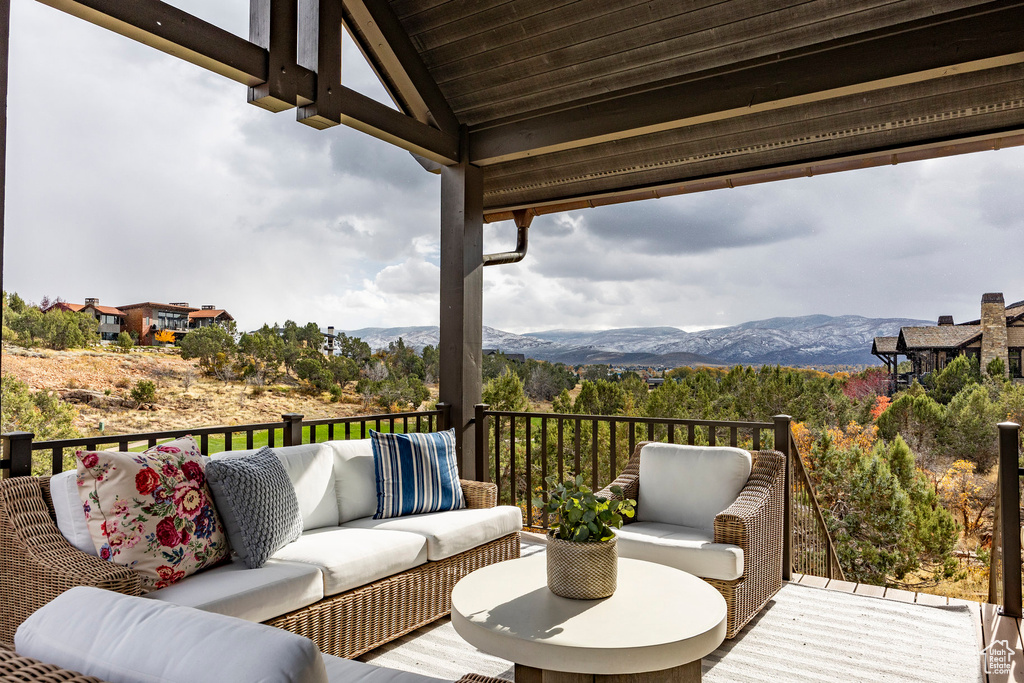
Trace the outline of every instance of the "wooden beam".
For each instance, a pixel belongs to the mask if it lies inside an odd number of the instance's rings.
[[[7,113],[9,69],[10,8],[10,0],[0,0],[0,292],[6,291],[3,287],[3,272],[5,233],[5,204],[7,141]]]
[[[455,429],[460,476],[467,479],[485,480],[485,453],[476,453],[474,431],[475,405],[480,403],[482,379],[482,292],[483,274],[482,218],[483,183],[481,169],[469,164],[464,135],[460,151],[461,162],[441,169],[440,290],[439,386],[439,400],[450,406],[450,425]]]
[[[357,44],[399,107],[419,121],[433,125],[448,134],[458,136],[459,122],[388,2],[384,0],[343,0],[344,20]]]
[[[677,181],[642,187],[631,186],[612,191],[582,196],[566,196],[534,202],[486,206],[484,221],[488,223],[513,219],[513,211],[525,209],[537,216],[642,200],[784,180],[949,156],[995,150],[1024,145],[1024,129],[979,134],[957,140],[939,139],[909,146],[881,148],[847,156],[805,159],[798,162],[755,168],[719,175],[681,178]]]
[[[267,81],[267,55],[266,51],[244,39],[158,0],[37,0],[40,2],[147,45],[248,86],[255,86]]]
[[[264,82],[249,88],[248,99],[250,103],[273,112],[278,112],[311,102],[310,98],[300,95],[300,91],[307,91],[314,87],[309,80],[311,73],[308,69],[300,69],[298,63],[298,41],[299,21],[298,0],[250,0],[250,41],[267,51],[267,78]]]
[[[694,75],[683,81],[672,81],[637,92],[629,91],[594,98],[571,107],[490,123],[470,132],[471,163],[482,166],[755,113],[950,76],[956,74],[1024,62],[1024,6],[1018,1],[1007,0],[811,46]]]

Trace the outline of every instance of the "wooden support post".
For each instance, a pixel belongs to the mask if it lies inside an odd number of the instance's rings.
[[[34,437],[34,433],[30,432],[17,431],[3,434],[4,459],[9,460],[8,470],[0,473],[5,477],[30,476],[32,468],[32,444]]]
[[[477,404],[475,407],[475,413],[474,422],[476,442],[475,443],[476,452],[479,456],[480,468],[477,473],[477,481],[490,481],[490,468],[484,463],[488,449],[488,429],[487,418],[484,412],[490,409],[490,404]]]
[[[790,428],[792,418],[787,415],[773,416],[775,449],[783,455],[785,460],[784,477],[783,543],[782,554],[782,579],[787,581],[791,579],[792,573],[792,522]]]
[[[282,415],[282,419],[286,422],[283,432],[283,446],[288,446],[299,445],[303,443],[302,434],[302,421],[304,417],[302,414],[297,414],[291,413]]]
[[[998,481],[1000,506],[999,523],[1001,527],[1002,558],[1002,602],[999,613],[1004,616],[1015,618],[1022,618],[1022,587],[1020,497],[1019,440],[1019,425],[1010,421],[998,424],[1000,451]]]
[[[5,199],[6,171],[7,109],[9,63],[10,5],[10,0],[0,0],[0,291],[6,291],[3,287],[4,231]]]
[[[481,170],[468,162],[467,135],[466,128],[460,130],[460,163],[441,168],[440,286],[439,398],[450,406],[451,425],[455,430],[460,475],[467,479],[479,479],[484,471],[483,453],[476,453],[476,441],[473,431],[474,407],[481,399],[482,335],[482,263],[483,187]]]

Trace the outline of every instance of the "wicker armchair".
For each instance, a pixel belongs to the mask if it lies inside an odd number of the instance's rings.
[[[742,628],[781,589],[784,482],[784,456],[776,451],[753,451],[753,466],[748,481],[734,502],[714,518],[714,542],[739,546],[743,551],[743,575],[734,580],[727,581],[702,577],[722,594],[728,606],[727,638],[733,638]],[[643,447],[651,442],[637,443],[634,453],[617,479],[599,494],[612,498],[611,485],[621,486],[625,496],[636,500],[642,505],[640,491],[640,460]]]

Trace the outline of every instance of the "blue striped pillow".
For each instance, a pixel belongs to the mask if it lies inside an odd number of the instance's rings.
[[[370,431],[376,479],[377,507],[374,519],[379,519],[462,508],[466,507],[458,475],[455,448],[454,430],[431,433],[389,434]]]

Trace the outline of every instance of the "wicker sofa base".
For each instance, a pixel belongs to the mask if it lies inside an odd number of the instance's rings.
[[[469,573],[490,564],[520,557],[520,534],[515,532],[444,560],[433,561],[345,593],[329,597],[314,604],[264,623],[307,637],[314,641],[322,652],[340,657],[353,658],[448,614],[451,608],[451,592],[456,582]]]
[[[766,595],[762,592],[759,596],[747,586],[744,578],[731,581],[725,581],[705,578],[703,580],[718,590],[727,603],[727,627],[726,638],[731,639],[764,607],[778,590]]]

